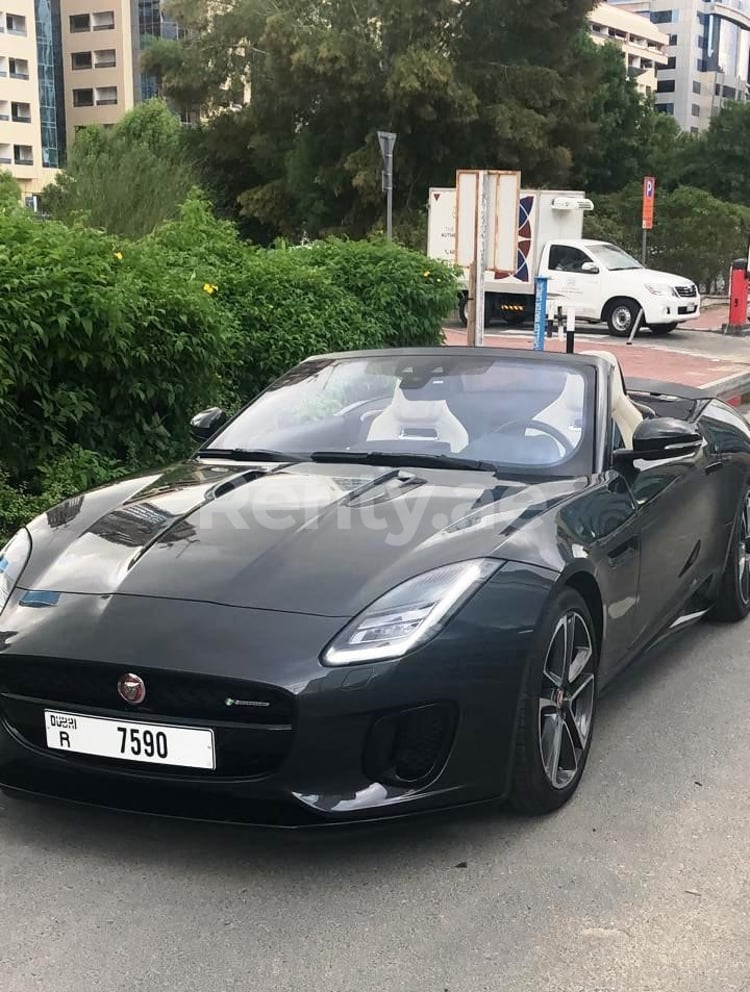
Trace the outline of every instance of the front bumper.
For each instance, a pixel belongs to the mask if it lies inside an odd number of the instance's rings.
[[[655,296],[651,295],[643,301],[644,311],[644,322],[648,327],[652,324],[666,324],[687,322],[697,319],[701,314],[701,296],[690,297]]]
[[[304,616],[135,597],[62,595],[55,609],[23,610],[17,593],[2,619],[0,662],[0,787],[121,810],[192,818],[280,826],[299,826],[403,815],[504,796],[508,783],[519,699],[533,627],[549,591],[550,575],[512,567],[498,572],[436,640],[400,661],[330,669],[318,662],[318,651],[343,626],[340,618]],[[249,686],[290,700],[288,723],[272,729],[255,727],[233,750],[235,765],[218,763],[216,775],[51,752],[43,745],[43,708],[186,725],[199,722],[188,710],[170,713],[127,708],[114,691],[118,676],[132,670],[147,680],[169,677],[176,684],[189,679],[243,680],[253,673]],[[380,752],[396,746],[403,715],[430,709],[445,718],[426,732],[436,759],[423,777],[406,781],[394,777],[391,757]],[[8,691],[11,670],[27,672],[52,664],[63,679],[47,680],[51,699]],[[73,703],[75,684],[65,688],[65,677],[84,679],[80,672],[95,672],[102,686],[112,684],[111,702],[82,687],[80,705]],[[268,750],[268,734],[286,734],[274,760],[257,763]],[[203,725],[223,726],[223,717]]]

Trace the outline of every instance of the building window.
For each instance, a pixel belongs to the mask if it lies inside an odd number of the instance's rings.
[[[11,104],[11,118],[14,122],[21,123],[31,123],[31,106],[29,103],[13,102]]]
[[[669,35],[669,42],[668,42],[670,46],[674,46],[677,45],[678,41],[678,37],[676,34],[673,34]]]
[[[95,60],[94,64],[96,69],[112,68],[116,68],[116,51],[113,49],[95,51],[94,56]]]
[[[12,153],[11,144],[4,143],[0,145],[0,164],[4,165],[8,165],[12,164]]]
[[[737,92],[734,87],[724,86],[723,89],[723,97],[727,99],[733,100],[737,99]]]
[[[675,80],[662,80],[657,81],[657,93],[671,93],[675,92]]]
[[[701,109],[699,105],[693,104],[691,108],[691,113],[693,117],[700,117]]]
[[[92,68],[92,53],[90,52],[73,52],[71,56],[72,70],[83,70]]]
[[[703,58],[699,58],[696,63],[697,71],[704,72],[708,71],[707,68],[707,60]]]
[[[656,108],[657,112],[665,113],[674,115],[674,103],[657,103]]]
[[[87,13],[83,14],[78,14],[69,16],[70,32],[73,33],[77,33],[88,32],[90,29],[90,14]]]
[[[106,11],[104,12],[97,12],[92,14],[92,27],[94,31],[111,30],[115,28],[115,18],[114,11]]]
[[[694,80],[692,84],[692,90],[694,94],[700,95],[702,90],[701,82]]]
[[[116,105],[118,101],[117,96],[117,87],[113,86],[107,87],[100,87],[96,89],[96,105],[99,106]]]
[[[699,128],[695,126],[691,126],[690,131],[691,134],[697,134],[701,133]]]
[[[0,100],[0,121],[10,121],[10,110],[9,106],[8,101],[4,100]]]
[[[31,146],[23,145],[13,145],[13,159],[15,165],[28,166],[33,166],[33,150]]]
[[[670,10],[671,11],[659,11],[651,12],[650,19],[652,23],[657,24],[672,23],[675,19],[675,12]]]
[[[73,107],[90,107],[94,106],[94,93],[92,88],[88,88],[84,89],[73,89]]]
[[[676,57],[670,56],[667,61],[666,69],[676,69]]]
[[[9,60],[9,74],[10,78],[25,80],[29,80],[29,65],[28,60],[11,58]]]
[[[6,29],[9,34],[23,36],[27,36],[27,30],[26,17],[24,16],[13,14],[6,14],[5,23]]]

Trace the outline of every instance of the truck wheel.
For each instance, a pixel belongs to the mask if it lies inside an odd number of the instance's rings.
[[[675,321],[674,323],[650,325],[651,333],[656,336],[664,336],[672,332],[678,325]]]
[[[636,301],[626,298],[612,300],[607,306],[605,319],[611,334],[620,337],[628,337],[632,331],[640,310],[640,306]]]
[[[468,325],[468,294],[463,293],[459,298],[458,311],[458,316],[462,327],[466,328]]]

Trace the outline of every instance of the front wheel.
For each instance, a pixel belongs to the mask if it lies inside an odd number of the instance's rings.
[[[628,337],[634,326],[641,308],[635,300],[622,298],[614,300],[608,305],[605,318],[611,334],[621,337]]]
[[[750,612],[750,492],[744,491],[738,511],[732,534],[730,549],[721,582],[719,594],[711,615],[714,619],[730,622],[737,622],[746,618]]]
[[[517,735],[510,802],[519,812],[535,815],[552,812],[569,800],[575,792],[583,773],[590,749],[597,701],[597,672],[599,652],[594,625],[585,600],[575,591],[566,587],[555,596],[539,626],[527,674]]]
[[[678,325],[675,321],[673,323],[649,325],[652,334],[656,336],[664,336],[675,330]]]

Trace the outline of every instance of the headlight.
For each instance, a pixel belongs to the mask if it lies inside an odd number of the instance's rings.
[[[671,285],[663,283],[658,283],[656,284],[645,284],[646,290],[653,295],[660,296],[678,296],[676,289]]]
[[[31,552],[31,539],[27,530],[23,528],[7,543],[0,553],[0,614],[5,607],[25,567]]]
[[[334,639],[321,656],[326,665],[343,665],[398,658],[435,636],[466,601],[500,566],[500,561],[489,559],[475,559],[442,567],[408,580],[382,596],[351,621]]]

